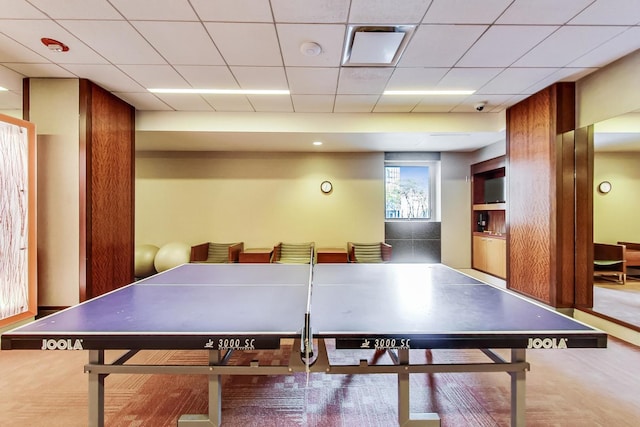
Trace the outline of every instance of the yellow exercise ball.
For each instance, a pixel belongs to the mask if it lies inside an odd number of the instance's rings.
[[[154,260],[154,265],[157,272],[161,272],[185,263],[188,263],[190,259],[190,255],[191,247],[185,243],[177,242],[172,242],[164,245],[158,250]]]
[[[134,262],[134,273],[135,277],[142,278],[150,276],[156,273],[154,262],[156,255],[160,247],[150,244],[135,245]]]

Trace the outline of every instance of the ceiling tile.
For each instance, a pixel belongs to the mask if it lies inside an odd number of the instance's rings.
[[[24,0],[3,0],[2,7],[2,19],[39,19],[48,18],[43,13]]]
[[[524,93],[525,89],[530,86],[530,83],[539,81],[553,73],[556,69],[548,68],[508,68],[501,73],[484,86],[477,91],[475,95],[486,94],[514,94]]]
[[[205,23],[206,27],[228,65],[265,66],[282,66],[282,59],[274,25],[259,23],[241,23],[237,24],[223,23]]]
[[[513,95],[471,95],[465,99],[450,111],[455,112],[467,113],[472,112],[476,113],[477,111],[475,106],[479,103],[484,103],[485,105],[483,112],[494,112],[503,110],[502,104],[511,98]]]
[[[52,62],[64,64],[73,63],[106,63],[107,61],[84,43],[53,21],[35,20],[0,20],[0,31],[7,36],[30,49],[48,60]],[[40,40],[41,36],[34,36],[34,34],[46,34],[46,37],[52,38],[60,41],[69,46],[70,50],[67,52],[54,52],[48,49]]]
[[[271,90],[283,90],[288,89],[286,76],[283,68],[275,67],[231,67],[231,71],[235,77],[239,84],[241,89],[255,89],[262,90],[266,89]]]
[[[393,70],[392,68],[342,68],[339,75],[338,94],[377,94],[382,92],[385,88]]]
[[[626,28],[622,27],[601,26],[597,27],[576,26],[568,27],[561,28],[546,39],[515,63],[514,65],[518,67],[561,67],[566,65],[608,40],[623,32]]]
[[[269,0],[189,0],[198,14],[202,21],[233,22],[273,22]]]
[[[379,98],[377,95],[337,95],[335,101],[334,112],[371,112]]]
[[[209,35],[200,23],[192,22],[165,22],[143,21],[133,21],[132,24],[142,35],[168,62],[177,65],[223,65],[224,62],[220,54],[212,42]]]
[[[446,24],[492,24],[513,0],[491,0],[475,1],[471,2],[467,0],[434,0],[424,18],[423,23]]]
[[[449,70],[448,68],[398,68],[393,73],[385,89],[388,90],[423,90],[432,89],[436,87],[438,83]]]
[[[28,62],[35,63],[48,61],[44,57],[28,49],[25,49],[23,45],[4,35],[0,34],[0,57],[0,62]]]
[[[382,95],[376,104],[373,111],[377,113],[386,112],[394,112],[398,113],[403,112],[408,113],[412,111],[419,102],[421,98],[420,96],[386,96]]]
[[[446,99],[449,97],[439,97],[436,99],[424,99],[417,104],[414,108],[412,112],[417,113],[435,113],[450,112],[460,104],[461,100],[459,99]]]
[[[346,23],[347,18],[349,11],[350,0],[315,0],[311,2],[307,1],[271,0],[275,22],[312,23]]]
[[[559,81],[566,81],[573,82],[591,73],[597,69],[595,68],[561,68],[525,89],[525,92],[530,93],[535,93]]]
[[[557,24],[562,25],[571,19],[589,5],[594,0],[537,0],[533,1],[529,0],[516,0],[504,13],[497,21],[498,24],[533,24],[537,25],[544,24]]]
[[[425,96],[420,98],[413,112],[425,111],[426,105],[434,105],[438,106],[438,111],[449,111],[464,102],[469,98],[469,95],[435,95],[431,96]]]
[[[129,20],[156,20],[179,21],[196,21],[198,18],[187,0],[110,0],[110,3],[114,6]]]
[[[123,17],[105,0],[30,0],[30,3],[47,14],[50,17],[54,19],[95,19],[118,20],[123,20]]]
[[[65,66],[65,68],[79,77],[88,79],[110,91],[121,92],[143,92],[145,89],[115,66],[111,65],[83,64],[70,64]]]
[[[174,66],[178,73],[194,88],[223,89],[238,89],[239,86],[230,70],[225,66],[208,66],[186,65]]]
[[[482,34],[488,28],[483,25],[420,25],[399,62],[399,67],[450,67],[454,65]]]
[[[585,54],[569,64],[572,67],[597,67],[602,66],[611,62],[634,51],[638,48],[638,40],[640,40],[640,27],[631,27],[631,28],[608,41]]]
[[[190,86],[170,65],[122,65],[119,68],[143,87],[147,89],[156,88],[190,88]]]
[[[203,95],[203,97],[216,111],[225,112],[252,112],[255,111],[246,96],[238,95]]]
[[[293,108],[290,96],[276,95],[250,95],[247,97],[257,112],[293,112]]]
[[[6,89],[14,91],[22,91],[23,75],[11,69],[4,67],[0,67],[0,85]]]
[[[339,72],[339,68],[320,68],[288,67],[286,71],[290,89],[292,94],[334,94],[336,91]]]
[[[114,64],[162,64],[166,62],[128,22],[117,21],[64,20],[59,23],[93,49]]]
[[[133,106],[138,110],[145,111],[164,111],[171,110],[173,109],[163,102],[156,96],[148,92],[142,93],[116,93],[114,94],[126,102]]]
[[[303,24],[278,24],[277,29],[285,65],[286,66],[319,66],[323,67],[332,66],[338,67],[341,61],[346,25],[326,24],[319,24],[315,25]],[[319,44],[323,51],[317,56],[305,56],[301,51],[301,45],[306,42],[314,42]]]
[[[522,56],[559,28],[556,26],[522,26],[502,25],[490,27],[482,36],[464,55],[456,65],[460,67],[506,67],[512,64]]]
[[[401,2],[390,2],[387,0],[352,0],[349,18],[349,23],[376,24],[416,24],[420,23],[432,0],[404,0]]]
[[[333,95],[292,95],[292,99],[295,112],[315,112],[319,113],[324,112],[332,112],[335,96]]]
[[[640,21],[640,3],[636,0],[597,0],[581,13],[569,22],[572,25],[637,25]]]
[[[441,79],[436,88],[438,89],[461,90],[477,90],[483,86],[505,69],[501,68],[453,68]]]
[[[76,78],[78,76],[58,65],[50,63],[10,63],[5,65],[9,68],[27,77],[36,77],[59,78]],[[65,64],[65,67],[69,65],[71,64]]]
[[[175,110],[182,111],[213,111],[213,109],[200,95],[190,94],[156,94],[156,96]]]

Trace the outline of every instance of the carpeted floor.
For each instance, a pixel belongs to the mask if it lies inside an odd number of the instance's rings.
[[[612,317],[633,325],[640,326],[640,279],[633,277],[628,277],[627,281],[624,285],[600,279],[594,283],[594,302],[593,311]]]
[[[307,426],[314,427],[385,427],[397,425],[397,388],[395,375],[337,375],[311,374],[308,384],[305,373],[285,376],[224,376],[222,391],[222,427],[252,426],[269,427]],[[633,427],[640,418],[640,353],[639,348],[611,338],[607,349],[531,350],[527,352],[532,369],[527,375],[527,426],[596,427]],[[87,362],[87,352],[0,351],[0,427],[82,427],[87,425],[87,376],[81,367]],[[110,375],[105,382],[105,426],[110,427],[175,427],[180,414],[208,413],[207,378],[199,375],[118,375]],[[462,374],[411,374],[411,408],[413,412],[439,412],[443,427],[510,426],[510,378],[504,373]],[[207,353],[203,351],[143,351],[128,362],[206,364]],[[487,360],[479,351],[411,350],[411,360],[418,363],[430,360],[435,363]],[[277,351],[238,352],[235,363],[258,359],[265,364],[286,363],[287,348]],[[356,362],[361,359],[371,359],[371,352],[339,351],[332,354],[332,363]],[[116,358],[118,352],[108,352],[108,358]],[[390,363],[386,357],[379,363]]]

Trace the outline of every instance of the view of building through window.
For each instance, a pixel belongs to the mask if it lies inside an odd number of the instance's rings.
[[[430,171],[428,166],[385,166],[385,215],[386,219],[430,219],[432,211],[430,189]]]

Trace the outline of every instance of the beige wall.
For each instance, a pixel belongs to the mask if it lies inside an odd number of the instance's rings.
[[[79,102],[79,81],[75,79],[31,79],[30,92],[30,114],[29,121],[36,124],[38,163],[38,306],[68,306],[79,302]]]
[[[609,181],[612,185],[612,190],[607,194],[601,194],[594,190],[594,241],[602,243],[614,243],[621,241],[640,242],[640,223],[638,219],[640,210],[640,196],[638,196],[640,187],[640,152],[634,153],[596,153],[594,161],[594,187],[596,188],[601,181]]]
[[[621,59],[578,81],[576,85],[576,124],[578,128],[583,127],[633,111],[640,109],[640,50]]]
[[[245,241],[245,247],[271,247],[281,241],[294,242],[315,241],[318,247],[346,246],[347,241],[384,241],[383,153],[244,153],[238,152],[156,153],[138,152],[136,160],[136,244],[154,244],[159,246],[172,241],[184,242],[191,245],[207,241],[226,242]],[[320,183],[324,180],[331,180],[335,189],[328,196],[320,192]]]

